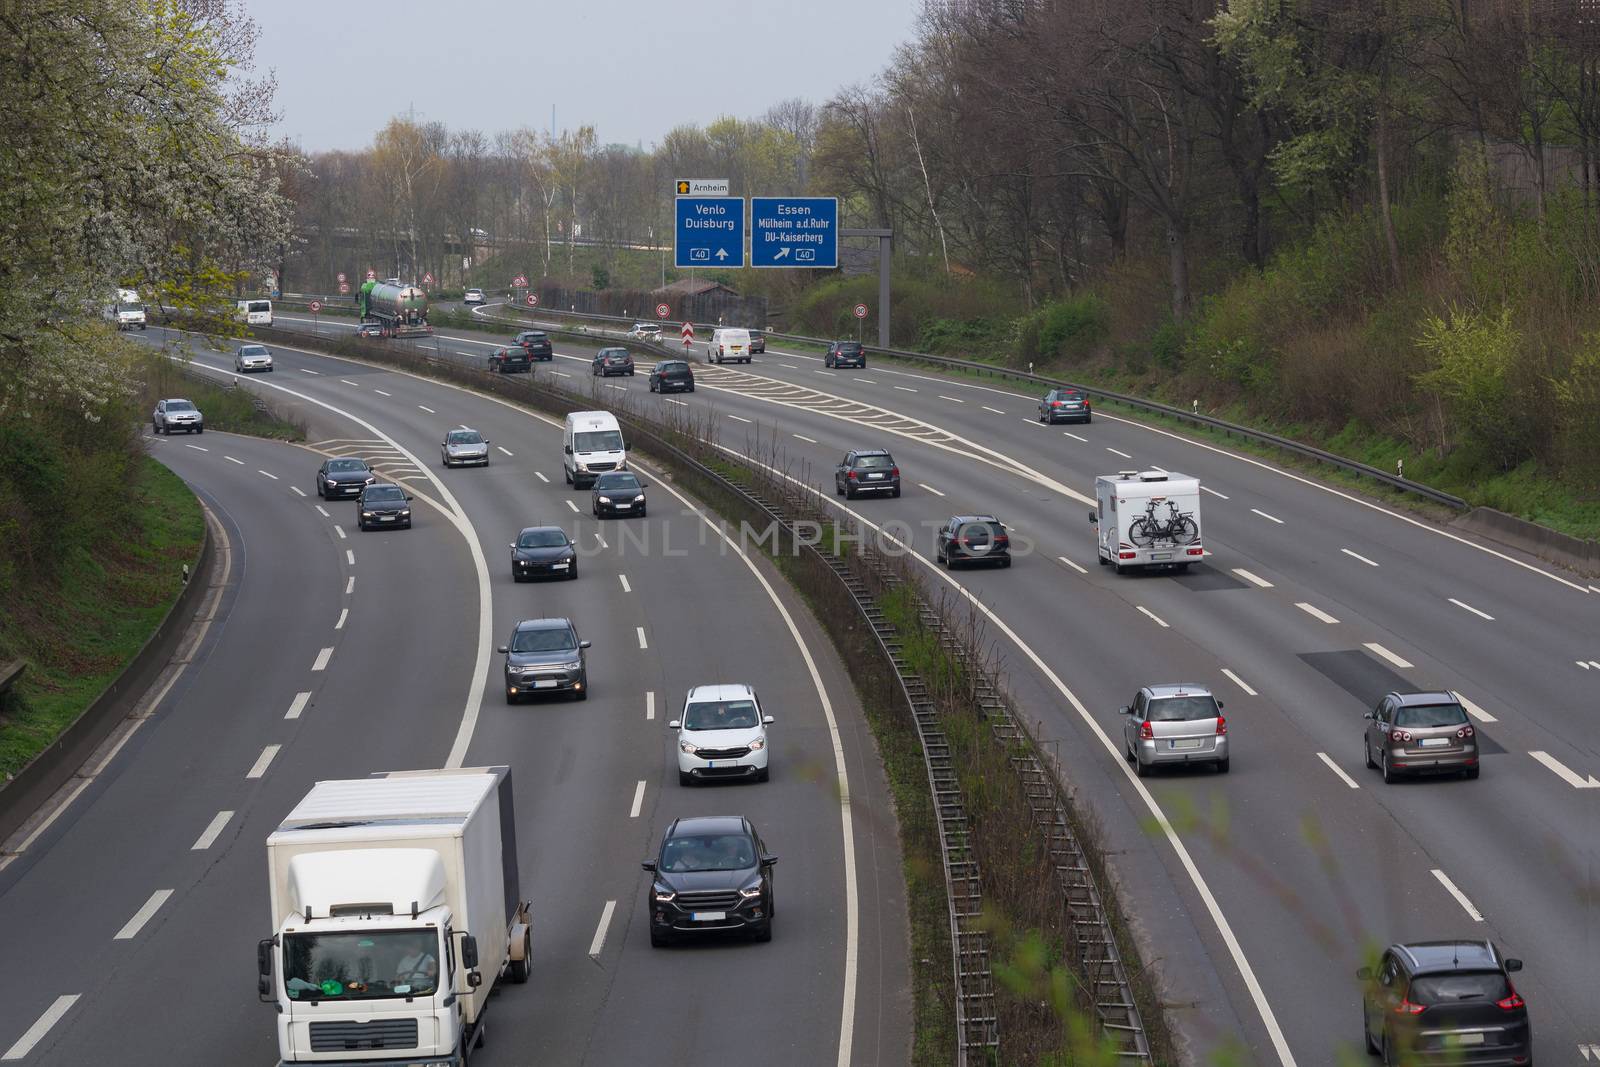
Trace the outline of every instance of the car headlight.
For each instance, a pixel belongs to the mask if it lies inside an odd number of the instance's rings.
[[[602,504],[608,504],[612,503],[612,498],[603,495],[598,497],[598,502]]]
[[[411,510],[408,508],[399,510],[399,515],[403,517],[409,517],[411,514]]]
[[[699,751],[699,747],[690,741],[686,740],[680,740],[679,745],[681,751],[687,754],[695,754]]]
[[[645,497],[643,493],[637,494],[634,499],[634,502],[645,502]]]
[[[374,517],[374,513],[370,511],[366,511],[364,510],[361,514],[363,518],[370,518]]]
[[[765,742],[764,738],[758,738],[751,741],[748,746],[752,751],[761,750],[765,748]]]
[[[560,669],[572,671],[579,670],[582,668],[582,664],[581,660],[574,660],[562,664]]]
[[[658,902],[670,902],[675,899],[676,893],[668,887],[656,882],[653,886],[653,893],[654,899]]]
[[[739,892],[741,896],[747,900],[757,898],[762,894],[762,886],[759,881],[748,886],[740,888]]]

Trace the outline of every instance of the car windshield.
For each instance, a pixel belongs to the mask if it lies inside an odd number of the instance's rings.
[[[687,369],[687,364],[680,362],[664,362],[657,364],[656,369],[663,373],[673,373]]]
[[[612,451],[623,451],[623,443],[620,431],[614,430],[579,432],[574,434],[574,451],[580,453]]]
[[[1507,979],[1499,972],[1469,972],[1461,973],[1418,976],[1412,983],[1407,999],[1417,1004],[1428,1005],[1466,1001],[1498,1001],[1508,996],[1510,991]]]
[[[1412,706],[1403,706],[1396,711],[1395,726],[1419,728],[1455,726],[1467,724],[1467,715],[1460,704],[1447,704]]]
[[[599,355],[608,360],[624,360],[629,357],[627,351],[623,349],[607,349],[601,351]]]
[[[842,343],[837,346],[836,352],[854,354],[860,352],[863,347],[858,343]]]
[[[577,644],[574,633],[567,627],[552,627],[517,631],[511,646],[511,651],[522,653],[563,651],[577,649]]]
[[[1173,722],[1203,720],[1217,717],[1218,713],[1214,698],[1208,695],[1195,695],[1160,698],[1154,699],[1149,703],[1147,717],[1151,722]]]
[[[357,1000],[432,995],[439,985],[439,943],[437,933],[430,930],[373,931],[284,934],[283,982],[288,998],[298,1000]]]
[[[254,301],[247,304],[247,312],[259,313],[272,311],[270,302],[264,301]]]
[[[731,871],[755,867],[755,852],[752,841],[742,833],[685,835],[671,838],[664,843],[659,866],[662,871],[672,873],[704,871]]]
[[[398,486],[388,485],[370,486],[365,492],[363,499],[367,504],[380,503],[403,502],[405,498],[403,492]]]
[[[1054,399],[1065,401],[1079,399],[1079,394],[1072,392],[1058,392],[1052,395]]]
[[[894,466],[891,457],[884,455],[870,455],[866,456],[857,456],[855,463],[856,468],[888,469]]]
[[[329,472],[355,472],[367,470],[364,461],[357,459],[338,459],[329,461],[327,468]]]
[[[169,412],[178,412],[191,411],[195,410],[194,406],[191,402],[184,400],[171,400],[167,402],[166,409]]]
[[[991,538],[1008,538],[1005,528],[998,521],[974,521],[959,523],[958,536],[975,539],[980,541],[984,540],[986,535]]]
[[[713,701],[692,703],[686,708],[683,723],[684,729],[694,731],[751,728],[760,725],[756,705],[751,700],[733,700],[729,701]]]
[[[519,343],[535,343],[546,339],[546,335],[541,332],[524,332],[518,336]]]
[[[630,472],[616,472],[599,475],[595,483],[595,488],[602,491],[609,490],[639,490],[641,486],[636,476]]]
[[[523,532],[518,540],[519,547],[526,548],[544,548],[564,546],[569,543],[564,532],[558,529],[537,529]]]
[[[448,434],[447,441],[451,444],[482,444],[483,440],[479,432],[471,430],[455,430]]]
[[[268,354],[266,347],[259,345],[247,345],[240,348],[240,354],[246,356],[264,355]]]

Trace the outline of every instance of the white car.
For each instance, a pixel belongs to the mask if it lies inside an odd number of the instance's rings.
[[[751,686],[743,684],[699,685],[688,693],[681,718],[670,721],[667,728],[677,731],[677,756],[680,784],[687,785],[715,778],[752,778],[765,782],[769,776],[769,740],[766,728],[774,722],[773,717],[762,713],[758,696]]]
[[[204,433],[203,415],[190,400],[179,398],[160,399],[152,414],[152,428],[155,433],[169,435],[179,429],[187,433]]]
[[[660,340],[662,333],[662,327],[656,323],[635,322],[629,332],[627,336],[643,341],[651,341]]]
[[[269,350],[265,346],[258,344],[245,344],[236,351],[235,368],[238,373],[245,373],[261,370],[271,372],[273,368],[273,358]]]
[[[485,297],[483,291],[477,288],[469,288],[464,291],[463,298],[463,303],[467,305],[481,305],[485,303]]]

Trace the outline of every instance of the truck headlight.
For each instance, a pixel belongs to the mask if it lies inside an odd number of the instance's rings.
[[[680,750],[685,753],[693,755],[699,751],[699,747],[693,743],[687,740],[681,740],[679,743]]]

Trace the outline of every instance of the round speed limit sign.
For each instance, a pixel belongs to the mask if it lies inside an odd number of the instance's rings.
[[[529,292],[525,298],[527,306],[536,306],[538,302],[537,294]]]
[[[868,307],[864,303],[860,303],[854,306],[853,311],[854,316],[859,319],[864,319],[868,314]]]
[[[310,302],[309,309],[314,314],[320,312],[322,306],[320,302],[314,300]]]
[[[656,306],[655,310],[658,317],[663,320],[669,317],[670,313],[670,306],[664,302]]]

